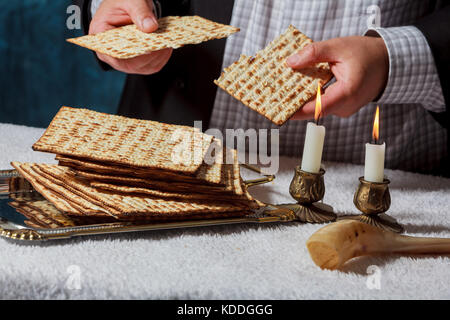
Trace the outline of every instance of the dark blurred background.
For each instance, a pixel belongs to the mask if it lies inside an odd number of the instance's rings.
[[[66,12],[68,6],[72,4],[70,0],[0,0],[0,122],[19,124],[38,127],[46,127],[61,106],[86,107],[99,111],[111,113],[116,113],[125,77],[122,73],[111,71],[105,72],[101,70],[91,51],[66,42],[65,39],[82,35],[82,30],[69,30],[66,26],[66,20],[69,16]]]

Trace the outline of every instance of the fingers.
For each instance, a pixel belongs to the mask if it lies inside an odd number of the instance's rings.
[[[125,25],[133,23],[129,15],[126,11],[122,2],[115,0],[104,0],[101,4],[99,8],[93,18],[91,22],[89,30],[89,34],[95,34],[109,30],[115,28],[119,26]]]
[[[147,33],[155,31],[158,27],[158,23],[153,13],[153,8],[152,1],[144,0],[136,0],[132,1],[127,1],[125,8],[130,17],[134,24],[136,24],[138,28],[142,31]]]
[[[289,57],[286,61],[288,66],[294,69],[300,69],[311,66],[317,63],[322,62],[334,62],[337,60],[338,48],[339,44],[336,40],[338,39],[332,39],[324,41],[312,43],[308,45],[304,48],[295,54]]]
[[[346,93],[347,89],[342,82],[336,82],[327,88],[325,92],[321,97],[322,107],[322,111],[321,118],[331,114],[337,115],[341,117],[348,117],[353,113],[346,112],[350,108],[345,108],[352,102],[352,98]],[[310,101],[306,104],[290,118],[293,120],[303,120],[314,119],[315,107],[315,99]]]
[[[113,58],[109,56],[101,54],[97,54],[100,60],[108,64],[116,70],[130,74],[146,74],[146,75],[155,73],[161,70],[164,65],[166,64],[170,57],[173,49],[164,49],[159,51],[153,52],[149,54],[139,56],[134,58],[126,59],[119,59]]]
[[[89,33],[94,34],[101,32],[123,25],[134,23],[141,31],[148,32],[153,32],[158,28],[158,24],[153,12],[153,4],[152,0],[104,0],[100,6],[91,23]],[[108,64],[116,70],[131,74],[151,74],[159,71],[166,64],[172,53],[172,49],[168,49],[155,52],[129,59],[117,59],[103,54],[97,53],[98,58],[102,61]]]
[[[169,48],[158,51],[158,53],[154,60],[151,61],[135,71],[134,73],[139,74],[147,75],[159,72],[167,63],[170,58],[173,49]]]

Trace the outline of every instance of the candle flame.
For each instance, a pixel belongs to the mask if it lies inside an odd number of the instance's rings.
[[[375,140],[375,143],[377,143],[379,138],[379,106],[377,106],[376,112],[373,125],[373,131],[372,135],[374,140]]]
[[[315,112],[314,118],[317,124],[322,112],[321,96],[321,93],[320,84],[318,84],[316,99]]]

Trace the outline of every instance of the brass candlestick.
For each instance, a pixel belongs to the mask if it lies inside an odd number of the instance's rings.
[[[279,208],[286,208],[292,211],[299,221],[311,223],[323,223],[333,221],[335,221],[337,217],[333,212],[333,208],[331,206],[318,202],[324,198],[325,190],[324,178],[325,170],[321,168],[319,173],[311,173],[301,170],[300,166],[295,167],[295,173],[289,188],[290,195],[297,201],[297,203],[276,205]]]
[[[356,216],[347,216],[342,218],[348,218],[357,219],[365,223],[387,230],[399,233],[404,231],[403,227],[393,218],[384,213],[390,208],[391,200],[388,185],[391,182],[385,178],[383,182],[377,183],[364,180],[364,176],[359,178],[360,183],[356,192],[355,193],[353,201],[355,205],[363,214]]]

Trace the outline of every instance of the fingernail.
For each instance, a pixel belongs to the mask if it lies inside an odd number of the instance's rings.
[[[144,30],[148,30],[152,28],[153,26],[157,24],[155,19],[150,17],[146,17],[142,22],[142,26]]]
[[[300,56],[299,58],[298,54],[295,54],[291,56],[287,59],[287,63],[291,66],[294,66],[298,64],[300,61]]]

